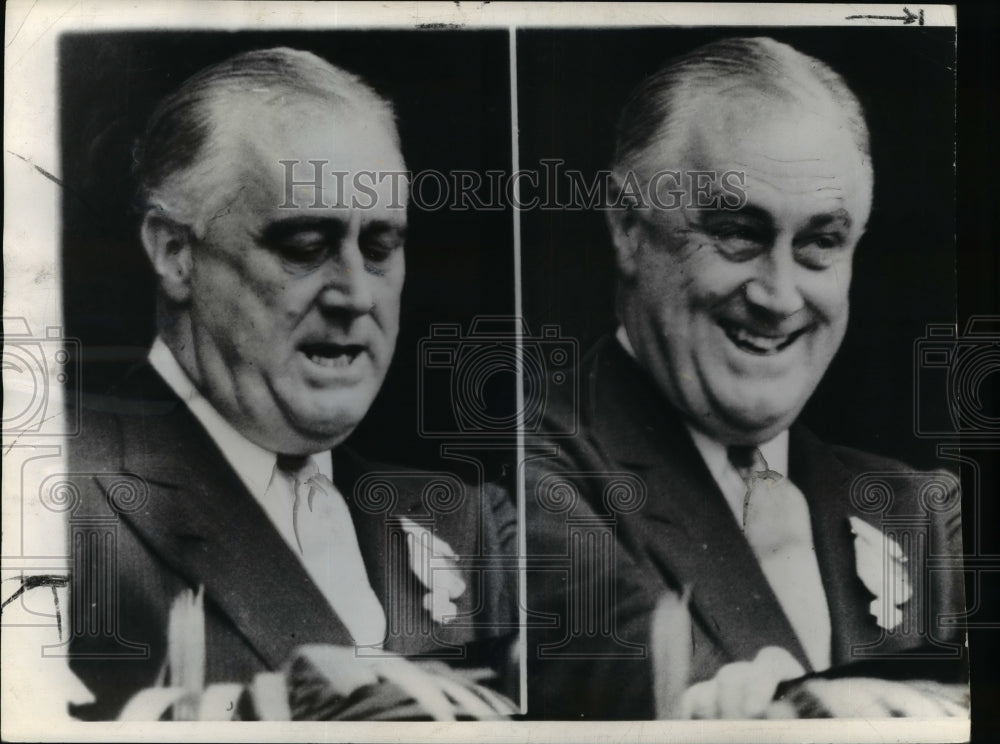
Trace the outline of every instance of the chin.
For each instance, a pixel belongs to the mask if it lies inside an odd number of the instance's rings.
[[[365,413],[352,410],[339,409],[327,416],[317,417],[314,413],[307,418],[301,419],[296,427],[307,436],[319,440],[326,440],[346,437],[360,423]]]
[[[289,426],[298,436],[314,445],[321,445],[327,449],[338,444],[350,435],[367,413],[367,406],[356,400],[352,400],[342,405],[318,404],[292,412],[287,418]]]
[[[768,441],[790,427],[794,422],[801,408],[796,407],[793,411],[786,407],[779,408],[763,407],[750,411],[745,411],[731,419],[735,429],[746,434],[746,444],[758,444]]]

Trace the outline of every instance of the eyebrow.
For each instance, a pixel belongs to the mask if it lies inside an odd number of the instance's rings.
[[[709,226],[728,217],[737,217],[751,220],[757,222],[766,227],[773,227],[773,219],[770,213],[763,209],[752,204],[747,204],[735,210],[697,210],[702,225]],[[796,232],[834,228],[839,228],[849,232],[853,223],[849,214],[846,210],[840,209],[833,212],[814,215]]]
[[[300,233],[312,231],[321,233],[329,240],[339,240],[348,232],[348,222],[331,217],[309,216],[298,216],[274,221],[266,225],[259,233],[258,239],[267,244],[278,244]],[[367,235],[393,232],[405,238],[406,225],[383,220],[373,220],[361,225],[360,233]]]
[[[373,220],[362,225],[360,230],[361,234],[386,233],[396,233],[400,238],[404,238],[406,234],[406,225],[385,220]]]
[[[707,226],[719,221],[734,217],[751,220],[767,227],[773,227],[773,219],[769,212],[752,204],[746,204],[737,209],[703,209],[693,210],[700,218],[700,222]]]
[[[258,239],[265,243],[272,244],[278,244],[290,238],[299,233],[313,231],[323,233],[327,238],[340,239],[347,232],[347,222],[327,217],[300,216],[270,222],[260,231]]]
[[[846,231],[850,230],[853,224],[850,216],[845,210],[841,209],[832,213],[815,215],[808,220],[803,229],[806,230],[813,230],[834,227],[839,227]]]

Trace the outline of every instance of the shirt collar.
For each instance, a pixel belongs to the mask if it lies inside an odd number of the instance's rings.
[[[231,425],[209,402],[198,390],[161,337],[156,337],[148,356],[149,362],[202,425],[220,449],[227,461],[251,493],[259,498],[266,492],[272,477],[276,462],[276,455],[246,438]],[[328,452],[312,456],[321,473],[332,480],[332,462]]]

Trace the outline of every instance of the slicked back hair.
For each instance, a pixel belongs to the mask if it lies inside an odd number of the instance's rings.
[[[225,116],[225,102],[240,97],[249,98],[279,110],[287,100],[312,99],[331,108],[346,108],[384,121],[398,149],[399,141],[393,106],[360,78],[308,52],[281,47],[245,52],[201,70],[157,106],[135,148],[133,170],[137,185],[138,208],[144,213],[151,209],[159,210],[199,231],[213,197],[218,197],[218,170],[224,164],[213,161],[223,148],[219,141],[220,119]]]
[[[861,104],[840,75],[823,62],[767,37],[722,39],[700,47],[668,63],[643,81],[628,98],[618,121],[613,167],[620,173],[639,167],[648,151],[654,146],[663,147],[676,143],[686,136],[689,120],[699,101],[709,98],[756,91],[774,101],[810,104],[821,102],[834,105],[866,161],[870,163],[869,134]]]

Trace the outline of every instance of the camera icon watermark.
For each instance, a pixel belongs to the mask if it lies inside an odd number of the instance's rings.
[[[540,336],[532,336],[521,318],[485,316],[474,319],[466,335],[459,324],[431,325],[431,335],[419,342],[419,365],[418,426],[422,436],[433,438],[514,438],[519,432],[534,433],[539,431],[551,400],[558,394],[570,407],[573,414],[547,434],[556,435],[575,435],[579,395],[575,375],[579,353],[576,339],[563,337],[557,326],[543,326]],[[518,385],[523,394],[518,398]]]
[[[2,424],[4,434],[30,434],[36,436],[70,436],[79,433],[79,386],[80,344],[78,340],[63,337],[62,327],[55,326],[47,327],[41,336],[33,335],[26,320],[21,317],[4,317],[3,322],[3,374],[4,396]],[[57,404],[56,386],[61,386],[66,395],[64,407]]]
[[[990,388],[990,380],[1000,379],[1000,318],[975,316],[968,321],[964,334],[958,334],[956,326],[951,324],[928,324],[926,336],[915,342],[914,425],[916,436],[923,438],[1000,439],[1000,402]],[[923,396],[939,400],[942,393],[947,395],[947,414],[936,413],[934,408],[922,405]]]

